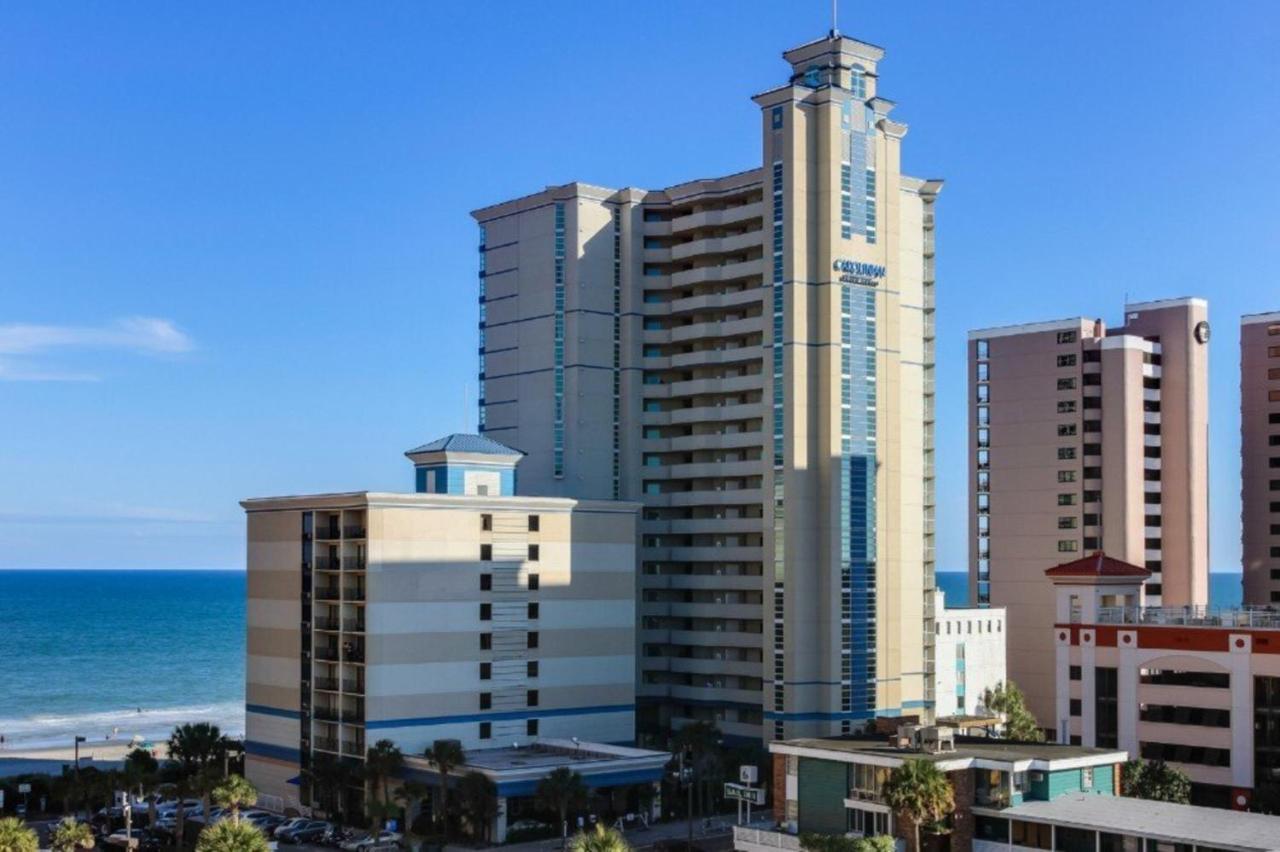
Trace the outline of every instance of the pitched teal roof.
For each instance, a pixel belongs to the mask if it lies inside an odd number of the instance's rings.
[[[435,452],[451,452],[513,456],[524,456],[523,452],[481,435],[454,433],[407,451],[406,455]]]

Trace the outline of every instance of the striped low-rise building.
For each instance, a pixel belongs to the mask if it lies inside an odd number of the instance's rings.
[[[320,753],[357,763],[378,739],[391,739],[407,754],[420,754],[438,739],[456,739],[469,751],[529,744],[541,737],[624,744],[635,739],[635,570],[636,504],[515,495],[515,470],[521,453],[482,436],[454,435],[408,452],[416,468],[415,493],[356,492],[246,500],[248,547],[247,774],[262,792],[285,803],[311,804],[306,771]],[[347,813],[359,811],[364,790],[353,787],[338,806]]]

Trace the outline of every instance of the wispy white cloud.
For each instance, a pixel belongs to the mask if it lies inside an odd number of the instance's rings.
[[[0,325],[0,381],[95,381],[99,378],[91,373],[50,367],[31,360],[30,356],[38,356],[71,349],[111,350],[128,351],[143,354],[175,354],[193,351],[195,342],[171,320],[151,317],[127,317],[103,326],[48,325],[15,323]]]

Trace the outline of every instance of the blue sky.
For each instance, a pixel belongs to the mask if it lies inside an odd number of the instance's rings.
[[[242,567],[241,497],[359,488],[404,489],[412,485],[402,450],[439,434],[474,427],[476,262],[469,209],[573,179],[614,186],[661,186],[759,164],[758,116],[749,96],[784,80],[780,51],[825,33],[828,3],[701,2],[534,3],[4,4],[0,9],[0,449],[0,567]],[[887,48],[880,89],[912,129],[903,146],[906,172],[948,181],[938,208],[940,564],[965,566],[963,345],[967,328],[1085,314],[1119,323],[1123,301],[1198,294],[1211,299],[1212,552],[1215,569],[1238,570],[1238,315],[1280,308],[1280,237],[1275,195],[1280,178],[1280,10],[1274,3],[844,3],[841,30]]]

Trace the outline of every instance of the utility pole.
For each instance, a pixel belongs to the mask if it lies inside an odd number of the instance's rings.
[[[86,737],[78,735],[74,736],[75,758],[75,774],[78,781],[79,778],[79,749],[80,743],[88,741]]]

